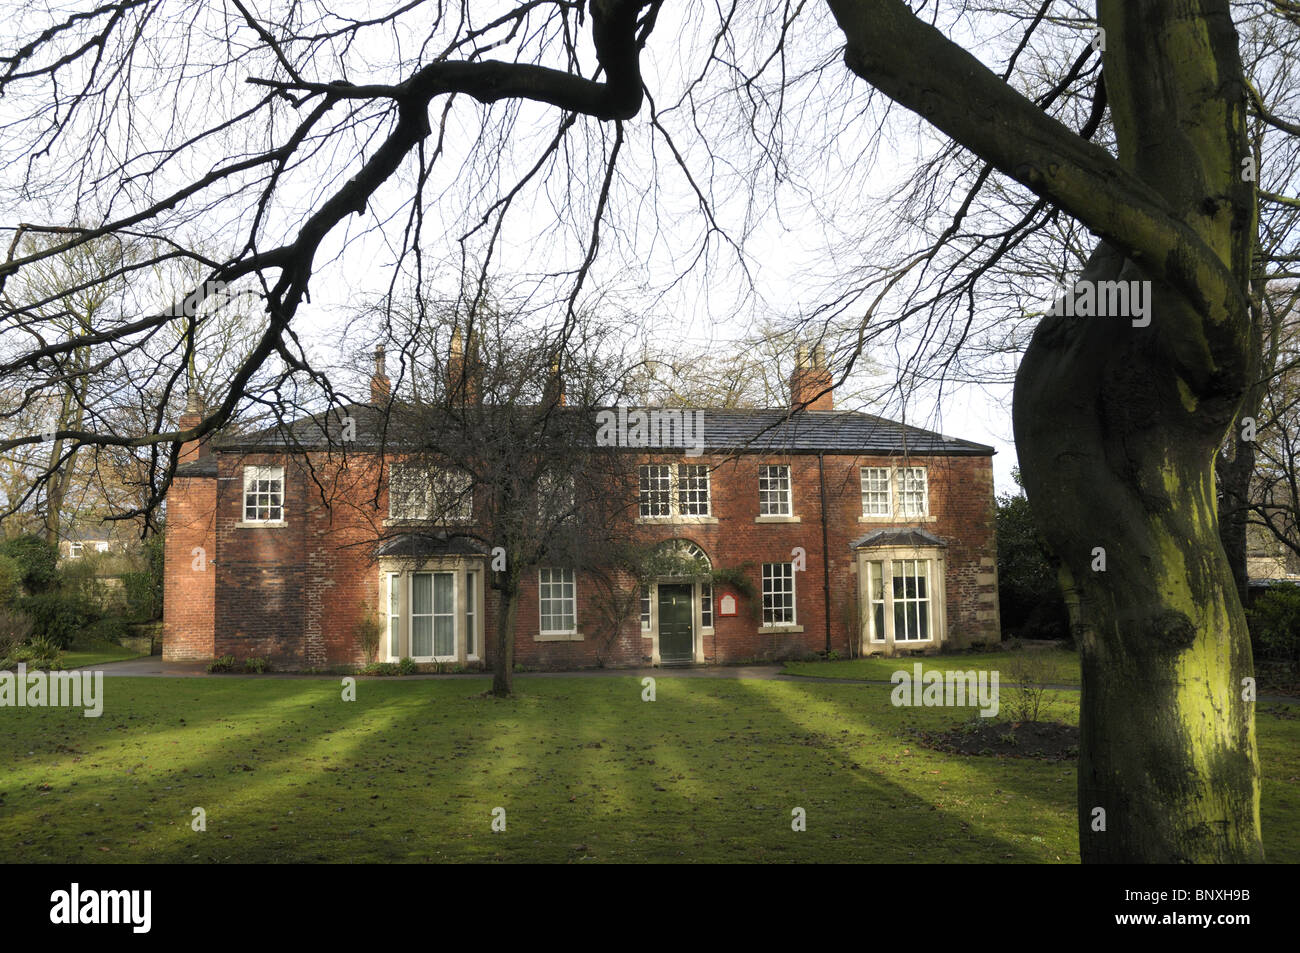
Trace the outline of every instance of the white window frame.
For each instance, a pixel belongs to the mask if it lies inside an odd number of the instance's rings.
[[[762,628],[777,628],[798,625],[797,604],[797,582],[793,562],[778,562],[762,564]],[[789,582],[789,619],[777,619],[769,617],[770,608],[767,604],[770,597],[785,596],[787,591],[784,586],[778,591],[774,588],[769,590],[769,581],[774,581],[779,578],[783,583],[787,578]],[[779,577],[774,573],[769,573],[769,567],[784,567]]]
[[[892,469],[888,467],[865,466],[860,468],[860,485],[862,516],[888,519],[894,517],[894,506]],[[882,492],[878,484],[868,491],[868,476],[871,472],[873,481],[879,479],[876,474],[883,474],[883,491],[886,495],[884,512],[875,509],[868,509],[868,493],[878,494]],[[872,504],[878,506],[878,500]]]
[[[248,524],[278,525],[286,522],[284,466],[246,465],[243,468],[243,493],[241,501],[241,523]],[[279,501],[279,516],[261,518],[256,515],[263,507],[258,501],[264,494],[268,501],[265,507],[268,511],[277,508],[270,503],[270,499],[278,495]],[[263,482],[280,484],[278,494],[273,490],[259,490],[256,485]],[[249,516],[249,500],[250,492],[254,495],[253,516]]]
[[[712,517],[711,469],[707,464],[695,464],[679,463],[673,468],[674,480],[674,498],[678,516],[689,518]],[[694,500],[687,504],[686,497],[690,494],[697,494],[701,492],[700,487],[688,487],[689,484],[699,480],[699,473],[703,473],[703,512],[686,512],[687,506],[698,507],[700,500]],[[696,475],[683,478],[683,471],[689,469],[694,470]]]
[[[707,464],[685,463],[670,464],[652,463],[638,466],[638,519],[644,522],[700,521],[705,522],[715,522],[712,509],[711,466]],[[703,496],[704,512],[687,513],[683,504],[683,494],[702,492],[699,488],[687,489],[683,477],[683,469],[688,468],[700,468],[703,474]],[[665,512],[646,512],[649,505],[647,494],[661,494],[667,492],[667,506]],[[697,475],[686,480],[698,480]],[[663,470],[667,471],[665,485],[664,478]],[[656,471],[652,476],[646,471]],[[653,488],[647,489],[647,482]]]
[[[481,613],[480,601],[483,587],[482,579],[483,573],[476,569],[466,568],[464,572],[465,602],[462,620],[463,645],[466,661],[479,661],[481,657],[481,640],[479,636],[479,620]]]
[[[860,466],[860,491],[862,503],[860,522],[926,520],[930,519],[928,472],[927,466],[908,465],[904,466]],[[877,494],[887,492],[887,510],[881,512],[879,500],[874,501],[872,510],[868,508],[867,493]],[[918,491],[920,495],[920,508],[912,506],[909,501]],[[869,473],[875,485],[868,491]],[[883,490],[879,483],[883,473]],[[910,486],[908,481],[918,481]]]
[[[540,567],[538,571],[538,591],[539,635],[544,636],[573,636],[578,634],[577,598],[576,575],[572,569],[563,567]],[[554,618],[558,616],[562,620],[566,614],[572,617],[572,627],[565,629],[548,629],[544,623],[547,618]],[[544,612],[546,604],[556,601],[571,603],[571,613]],[[569,593],[560,597],[543,596],[543,585],[550,587],[557,585],[569,588]],[[561,575],[558,580],[550,577],[557,573]]]
[[[759,465],[759,516],[793,516],[793,500],[791,466],[787,464]],[[773,471],[779,473],[778,480],[782,478],[785,486],[773,485],[774,476]],[[772,510],[774,503],[777,508]]]
[[[84,544],[80,542],[69,542],[69,558],[80,558],[83,554]]]
[[[392,463],[389,467],[389,520],[395,522],[437,522],[441,524],[466,523],[473,521],[473,479],[471,475],[457,468],[429,466],[411,463]],[[422,508],[418,500],[418,494],[411,494],[417,498],[413,507],[404,512],[395,512],[394,503],[401,497],[393,491],[396,473],[402,473],[404,480],[414,479],[418,482],[423,474],[424,498]],[[450,501],[454,495],[459,510],[440,513],[440,495]]]
[[[458,610],[460,606],[460,589],[459,574],[455,569],[427,568],[412,571],[408,575],[408,594],[407,617],[411,622],[408,649],[412,661],[423,663],[437,663],[454,662],[459,659],[463,638],[462,626]],[[414,576],[430,575],[430,634],[431,638],[430,655],[413,655],[414,624],[414,597],[415,591]],[[448,612],[439,613],[436,609],[436,578],[440,575],[452,576],[452,606]],[[452,618],[452,653],[448,655],[437,655],[437,619],[448,617]]]
[[[673,468],[670,464],[643,464],[638,467],[638,514],[641,519],[664,519],[671,518],[673,514],[674,491]],[[664,512],[654,512],[661,506],[653,499],[656,494],[665,494]]]
[[[926,467],[922,466],[899,467],[897,471],[899,509],[900,515],[905,519],[929,516],[928,472]],[[914,510],[908,503],[909,494],[915,494],[917,490],[908,488],[908,478],[919,478],[920,508]]]
[[[872,651],[897,647],[904,651],[916,648],[941,644],[946,639],[946,600],[945,557],[941,548],[883,547],[878,549],[864,549],[859,552],[859,572],[862,586],[860,604],[865,610],[862,643],[864,650]],[[926,563],[927,594],[924,603],[927,607],[927,639],[897,639],[895,630],[893,580],[895,563]],[[875,603],[871,590],[876,565],[882,566],[882,614],[885,632],[877,631],[874,611]]]
[[[389,621],[379,658],[393,663],[406,656],[419,663],[480,662],[485,641],[484,620],[486,579],[484,565],[478,560],[448,557],[411,561],[386,557],[381,560],[380,592],[388,602],[381,615]],[[413,576],[419,574],[451,574],[453,578],[454,655],[413,656],[413,636],[412,613],[414,593]],[[475,574],[474,604],[471,612],[468,605],[469,585],[467,576]],[[476,652],[468,652],[468,627],[474,625],[473,638]],[[394,618],[396,622],[398,651],[393,652],[393,634]],[[399,615],[393,617],[394,585],[397,589],[396,602]],[[431,648],[436,652],[436,641]]]
[[[431,519],[433,510],[432,487],[429,481],[427,468],[412,464],[400,463],[391,463],[389,467],[388,493],[389,501],[389,519],[397,521],[414,521]],[[422,505],[418,498],[418,493],[412,493],[413,500],[401,500],[402,494],[394,491],[403,482],[410,480],[418,480],[422,473],[424,477],[423,486],[424,491]],[[402,512],[397,505],[399,501],[413,504]]]
[[[653,603],[650,584],[640,586],[640,626],[643,633],[652,632]]]
[[[386,572],[385,577],[385,617],[388,623],[384,635],[385,639],[383,657],[389,660],[396,660],[400,658],[402,615],[401,590],[401,572]]]

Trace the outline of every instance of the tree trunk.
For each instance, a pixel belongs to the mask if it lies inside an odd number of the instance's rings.
[[[1250,492],[1255,469],[1255,447],[1253,441],[1243,439],[1239,424],[1231,436],[1232,456],[1216,455],[1217,473],[1220,492],[1220,536],[1239,597],[1244,606],[1247,598],[1249,579],[1247,558]]]
[[[1015,435],[1022,476],[1039,529],[1061,562],[1061,577],[1082,662],[1081,737],[1078,788],[1080,852],[1084,862],[1261,862],[1259,779],[1252,703],[1243,701],[1243,680],[1254,672],[1245,620],[1218,531],[1213,460],[1241,396],[1230,375],[1194,398],[1162,350],[1160,321],[1180,321],[1185,303],[1154,282],[1153,323],[1138,329],[1121,317],[1043,318],[1017,372],[1014,406]],[[1102,243],[1084,271],[1083,280],[1141,279],[1138,269]]]
[[[492,693],[498,697],[509,697],[513,692],[514,636],[518,607],[518,578],[510,573],[498,589],[500,595],[496,620],[496,644],[494,656],[494,675]]]

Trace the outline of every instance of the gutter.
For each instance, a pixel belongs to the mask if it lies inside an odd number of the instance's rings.
[[[818,456],[822,543],[823,581],[825,636],[825,650],[828,656],[832,649],[831,624],[831,607],[828,538],[828,525],[826,505],[826,491],[824,473],[824,453],[819,451]]]

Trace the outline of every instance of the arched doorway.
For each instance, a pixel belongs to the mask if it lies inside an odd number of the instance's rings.
[[[653,658],[656,664],[688,664],[705,660],[702,636],[713,633],[713,620],[711,562],[701,547],[686,539],[672,539],[657,546],[652,557],[652,578],[643,597],[643,632],[648,626],[653,643]]]

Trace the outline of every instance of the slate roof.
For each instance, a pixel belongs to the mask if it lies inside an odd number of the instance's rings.
[[[681,413],[702,413],[704,452],[848,453],[858,455],[907,455],[992,456],[996,451],[991,447],[863,413],[842,411],[806,411],[792,415],[786,410],[711,410],[689,411],[681,408]],[[354,404],[327,414],[312,415],[289,423],[246,434],[230,435],[213,441],[216,449],[224,451],[303,451],[333,449],[377,449],[384,443],[389,451],[400,449],[380,407],[366,404]],[[345,445],[341,438],[347,417],[352,418],[355,439]],[[654,444],[637,450],[672,450],[680,448],[658,447]],[[594,420],[586,424],[594,438],[597,428]],[[572,414],[595,413],[573,409]]]
[[[181,464],[176,468],[176,477],[190,477],[217,478],[217,463],[215,455],[210,454],[204,457]]]
[[[946,547],[947,543],[937,536],[917,528],[894,529],[890,528],[881,528],[867,534],[850,543],[850,549],[855,550],[863,548],[888,546],[927,547]]]
[[[481,556],[486,555],[481,547],[474,541],[463,537],[449,536],[445,533],[408,533],[382,540],[376,548],[375,555],[381,557],[425,558],[431,556],[454,555],[470,555]]]

